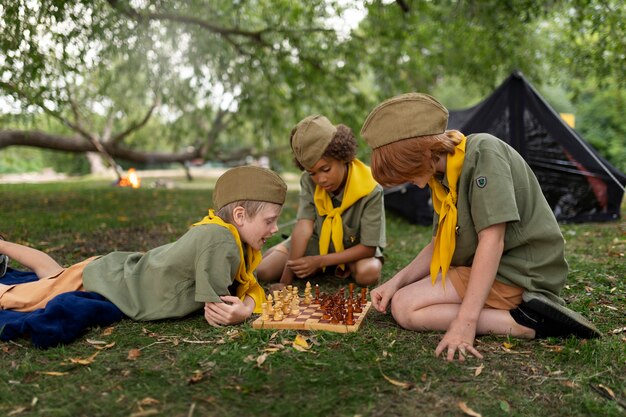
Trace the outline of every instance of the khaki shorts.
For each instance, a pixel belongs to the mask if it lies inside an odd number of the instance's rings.
[[[505,284],[495,280],[485,303],[486,307],[503,310],[511,310],[515,308],[521,303],[523,290],[522,288]],[[450,267],[447,277],[452,283],[459,296],[463,299],[467,290],[471,269],[470,267]]]
[[[50,300],[59,294],[83,289],[82,273],[86,265],[98,257],[93,257],[62,270],[59,274],[52,277],[46,278],[31,282],[13,285],[0,285],[0,309],[22,312],[28,312],[45,307]]]

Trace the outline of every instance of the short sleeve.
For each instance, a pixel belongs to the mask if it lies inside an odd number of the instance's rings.
[[[314,202],[315,185],[310,178],[309,174],[305,172],[302,175],[300,179],[300,189],[298,210],[297,215],[297,219],[315,220],[317,214]]]
[[[519,221],[520,217],[515,198],[515,191],[510,164],[504,156],[492,149],[485,149],[477,154],[474,169],[470,179],[470,197],[471,213],[477,233],[491,225],[515,221]]]
[[[365,203],[361,220],[360,243],[367,246],[377,246],[382,248],[386,246],[385,212],[384,207],[384,200],[382,187],[376,186],[370,195],[371,197]]]
[[[196,284],[195,301],[202,302],[221,302],[220,296],[230,295],[228,288],[232,283],[239,266],[240,262],[239,250],[228,230],[224,228],[224,232],[228,234],[225,238],[214,239],[198,256],[196,260],[195,271],[195,280]]]

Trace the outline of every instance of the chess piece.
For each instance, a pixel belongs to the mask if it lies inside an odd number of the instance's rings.
[[[367,294],[367,288],[363,287],[361,290],[360,303],[363,308],[367,303],[366,292]]]
[[[291,308],[291,314],[294,315],[298,315],[300,312],[299,301],[297,296],[292,299]]]
[[[304,301],[303,299],[304,304],[308,305],[311,304],[312,300],[311,295],[311,285],[309,281],[307,281],[304,292]]]
[[[261,304],[262,308],[262,313],[261,317],[263,321],[268,321],[270,318],[268,302],[264,302]]]
[[[319,284],[316,284],[315,287],[315,297],[314,302],[316,303],[320,303],[320,293]]]
[[[284,317],[282,301],[278,300],[275,305],[274,312],[273,320],[276,321],[280,321],[284,319]]]
[[[273,315],[274,313],[273,301],[274,301],[272,296],[271,294],[267,296],[268,312],[269,315]]]
[[[345,322],[346,325],[354,325],[355,323],[353,315],[353,308],[352,304],[348,304],[346,317]]]

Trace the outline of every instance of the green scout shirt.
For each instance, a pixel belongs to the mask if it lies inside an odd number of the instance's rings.
[[[385,213],[382,187],[377,184],[373,190],[366,196],[360,199],[342,213],[344,250],[361,243],[366,246],[377,247],[375,257],[382,257],[382,250],[386,245]],[[324,217],[319,216],[314,203],[314,195],[316,186],[309,174],[304,172],[299,180],[301,185],[297,220],[304,219],[314,220],[314,232],[307,246],[306,255],[319,255],[319,236],[321,232]],[[343,189],[337,196],[330,195],[334,207],[340,207],[344,191]],[[334,252],[332,241],[329,253]]]
[[[475,134],[467,137],[465,160],[459,180],[457,205],[458,215],[456,249],[451,262],[451,266],[471,266],[478,242],[478,232],[494,224],[506,223],[504,250],[498,269],[496,279],[506,284],[515,285],[530,291],[543,293],[558,301],[568,273],[568,266],[564,257],[564,240],[557,222],[541,190],[539,183],[531,169],[521,156],[510,146],[496,137],[486,134]],[[435,212],[434,225],[436,230],[438,217]],[[447,190],[447,179],[442,181]]]
[[[228,287],[232,284],[240,263],[239,249],[230,231],[218,225],[199,225],[192,228],[176,241],[153,249],[144,253],[122,252],[114,252],[97,259],[86,266],[83,273],[84,290],[97,292],[115,304],[125,314],[135,320],[152,320],[181,317],[202,308],[205,302],[221,302],[219,296],[229,295]]]

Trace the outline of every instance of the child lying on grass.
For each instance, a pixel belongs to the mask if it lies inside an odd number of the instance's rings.
[[[152,320],[182,317],[203,308],[206,321],[213,326],[230,325],[242,322],[254,312],[260,313],[265,296],[253,273],[261,259],[261,247],[277,230],[277,222],[286,194],[286,186],[283,180],[272,171],[256,167],[238,167],[225,172],[217,181],[213,195],[214,209],[210,213],[176,241],[144,252],[112,252],[105,256],[93,257],[67,268],[63,267],[42,251],[0,239],[1,264],[5,265],[10,258],[33,271],[39,280],[17,285],[0,285],[0,309],[21,312],[30,312],[44,308],[57,295],[74,291],[94,292],[103,296],[133,320]],[[1,272],[7,271],[4,265]]]

